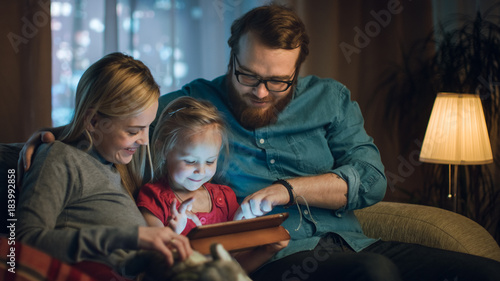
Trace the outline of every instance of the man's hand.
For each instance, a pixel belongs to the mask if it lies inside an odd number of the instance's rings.
[[[289,195],[287,189],[283,186],[279,184],[273,184],[250,195],[245,198],[242,202],[239,208],[236,212],[234,216],[234,220],[239,220],[244,218],[248,219],[253,218],[264,215],[268,213],[272,210],[274,206],[281,205],[285,205],[289,200]]]
[[[24,145],[19,154],[18,165],[17,169],[18,175],[17,180],[18,178],[17,185],[22,188],[22,182],[23,174],[30,168],[32,160],[33,155],[35,151],[41,143],[49,143],[55,141],[55,137],[53,133],[49,131],[39,131],[32,135]]]
[[[21,171],[26,171],[31,167],[32,157],[36,149],[43,143],[49,143],[55,141],[55,137],[53,133],[49,131],[39,131],[32,135],[24,145],[20,153],[18,163],[18,169]]]
[[[138,245],[139,249],[154,250],[161,252],[166,258],[168,265],[172,266],[175,259],[184,260],[191,255],[193,251],[187,237],[177,234],[171,229],[168,227],[139,227],[138,240]]]

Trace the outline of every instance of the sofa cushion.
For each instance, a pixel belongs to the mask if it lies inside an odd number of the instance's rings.
[[[366,235],[373,238],[380,238],[387,241],[396,241],[419,244],[427,246],[466,253],[491,258],[500,261],[500,248],[497,243],[488,231],[479,224],[464,216],[453,212],[435,207],[420,205],[403,203],[387,202],[380,202],[372,206],[360,210],[356,210],[355,213],[359,220]]]

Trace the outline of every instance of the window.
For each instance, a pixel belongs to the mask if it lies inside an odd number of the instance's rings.
[[[79,79],[85,70],[94,62],[107,53],[115,51],[123,52],[143,61],[151,70],[163,94],[179,89],[185,84],[197,78],[212,79],[226,72],[229,54],[227,43],[232,21],[253,7],[265,4],[265,1],[221,0],[59,0],[51,3],[52,31],[52,113],[53,126],[65,125],[71,120],[74,107],[74,96]]]

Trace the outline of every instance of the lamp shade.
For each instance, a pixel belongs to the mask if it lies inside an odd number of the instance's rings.
[[[420,155],[420,161],[433,163],[463,165],[476,164],[484,164],[491,163],[493,159],[491,147],[480,97],[473,94],[449,93],[438,93],[432,110],[431,115],[425,135]]]

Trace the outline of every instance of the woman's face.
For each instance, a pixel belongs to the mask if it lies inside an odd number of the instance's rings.
[[[141,145],[147,145],[149,141],[149,126],[155,118],[158,107],[158,102],[156,102],[147,109],[138,115],[130,117],[107,117],[96,115],[93,127],[91,134],[95,148],[105,160],[117,164],[127,164],[132,160],[132,156]]]
[[[167,171],[170,181],[171,188],[180,191],[195,191],[212,178],[216,172],[217,162],[222,143],[222,139],[218,130],[215,130],[213,125],[206,125],[200,132],[192,135],[180,142],[167,156]]]

